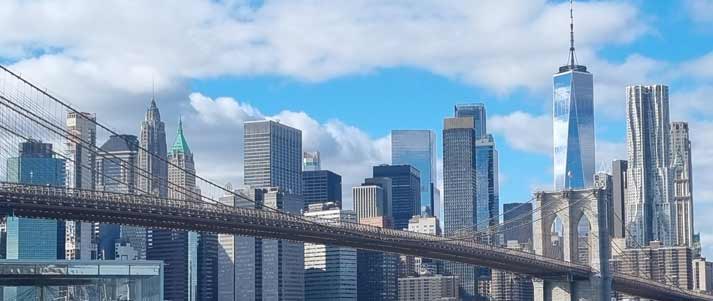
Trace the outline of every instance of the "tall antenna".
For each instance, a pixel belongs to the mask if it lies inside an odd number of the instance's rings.
[[[575,56],[574,37],[574,28],[573,7],[573,0],[570,0],[570,53],[570,66],[572,70],[575,68]]]

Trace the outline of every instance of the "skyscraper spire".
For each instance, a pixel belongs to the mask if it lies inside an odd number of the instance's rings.
[[[573,71],[575,68],[575,56],[574,35],[574,29],[573,8],[573,0],[570,0],[570,43],[569,56],[570,66]]]

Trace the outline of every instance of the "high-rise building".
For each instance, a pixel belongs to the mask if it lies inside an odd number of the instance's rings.
[[[511,241],[516,241],[518,245],[528,245],[531,249],[533,237],[532,224],[533,216],[532,218],[533,210],[532,203],[508,203],[503,205],[503,221],[504,235],[503,240],[506,245]]]
[[[439,221],[437,217],[425,216],[415,216],[409,220],[408,231],[432,235],[437,236],[441,236],[442,233]],[[413,267],[408,267],[407,271],[413,271],[413,274],[422,275],[433,275],[442,273],[443,265],[443,261],[428,258],[418,257],[413,257]],[[411,262],[409,259],[407,262]]]
[[[357,253],[356,249],[345,247],[305,243],[304,249],[305,287],[305,300],[357,300]],[[309,205],[308,211],[303,215],[307,218],[345,222],[356,222],[356,214],[350,210],[343,210],[335,203],[329,202],[325,203],[317,203]]]
[[[534,290],[532,277],[501,270],[492,270],[492,275],[490,283],[491,296],[492,300],[505,301],[515,300],[520,301],[530,301],[534,300]],[[506,247],[515,250],[528,252],[532,252],[532,247],[529,245],[519,243],[515,240],[509,240]],[[530,203],[524,203],[528,205],[533,205]],[[530,218],[530,225],[531,223],[531,216]],[[530,234],[530,240],[532,237]]]
[[[302,191],[302,142],[301,131],[274,121],[263,120],[244,123],[244,184],[248,186],[258,204],[287,212],[299,214],[303,208]],[[236,274],[236,280],[239,284],[239,292],[238,300],[272,299],[304,299],[304,244],[285,240],[273,240],[254,238],[247,238],[239,241],[238,255],[235,260],[241,268]]]
[[[139,175],[136,168],[139,142],[135,135],[112,135],[101,147],[101,155],[96,157],[96,169],[97,173],[96,184],[96,189],[100,191],[123,193],[137,193],[136,185]],[[97,258],[107,260],[112,260],[116,258],[115,249],[115,243],[119,242],[120,237],[129,241],[131,246],[135,248],[140,258],[145,258],[146,250],[146,243],[135,229],[140,231],[141,227],[125,226],[101,223],[98,227],[97,245],[98,249]]]
[[[474,125],[473,126],[475,138],[476,140],[482,138],[487,134],[486,119],[486,109],[484,103],[474,103],[470,104],[458,104],[454,107],[455,117],[472,117]]]
[[[420,173],[420,214],[426,216],[439,216],[440,202],[440,194],[437,187],[436,150],[436,140],[435,133],[430,130],[391,130],[392,165],[410,165],[417,169]]]
[[[66,155],[70,160],[66,160],[66,182],[68,188],[84,189],[91,190],[95,189],[95,177],[96,171],[94,147],[96,147],[96,116],[92,113],[85,113],[69,112],[66,121],[66,125],[70,138],[66,143]],[[97,254],[96,238],[94,234],[95,224],[83,222],[71,221],[66,221],[65,241],[66,259],[96,259]]]
[[[498,154],[493,137],[488,133],[475,141],[477,189],[476,210],[477,230],[479,231],[487,229],[491,229],[499,223],[499,194],[498,171]],[[488,238],[493,241],[493,236]]]
[[[391,201],[391,192],[392,182],[390,178],[367,178],[361,186],[353,187],[353,205],[356,215],[358,221],[364,218],[385,216],[390,218],[389,210]]]
[[[391,215],[393,219],[395,228],[401,230],[407,228],[409,220],[416,215],[420,215],[420,174],[418,170],[409,165],[380,165],[373,167],[373,174],[374,178],[388,178],[392,180],[391,203]]]
[[[613,238],[624,238],[626,230],[625,225],[625,210],[627,185],[628,161],[624,160],[614,160],[612,163],[612,202],[611,209],[612,213],[611,220],[611,227],[610,231]]]
[[[218,274],[217,259],[217,236],[213,234],[208,234],[165,229],[152,229],[151,234],[151,242],[148,249],[148,259],[153,260],[163,260],[165,264],[164,289],[165,298],[171,300],[212,300],[217,298],[217,278]],[[172,147],[168,156],[169,165],[168,170],[168,197],[172,199],[184,200],[199,199],[200,192],[196,186],[195,167],[192,153],[189,147],[183,131],[182,122],[179,121],[175,142]]]
[[[660,242],[652,241],[649,246],[641,248],[628,248],[623,250],[623,255],[613,258],[613,266],[617,272],[628,275],[635,276],[678,287],[684,289],[692,289],[693,285],[692,264],[692,253],[690,248],[684,246],[670,247],[663,246]]]
[[[476,204],[477,194],[476,144],[475,123],[473,117],[457,117],[453,118],[446,118],[444,122],[443,139],[443,172],[444,194],[444,232],[445,236],[456,235],[461,235],[463,231],[471,230],[477,223]],[[476,271],[474,266],[459,263],[449,262],[446,265],[446,271],[453,275],[458,276],[460,283],[460,297],[467,300],[475,298],[477,294],[475,277]]]
[[[141,124],[140,135],[139,139],[141,148],[138,154],[138,165],[142,172],[143,176],[138,178],[138,186],[140,191],[163,197],[167,197],[168,187],[166,182],[168,178],[168,169],[166,161],[167,155],[167,149],[165,129],[165,124],[161,119],[159,110],[154,99],[152,98],[144,120]]]
[[[302,183],[302,134],[300,130],[287,126],[275,121],[263,120],[245,122],[244,127],[244,179],[245,185],[256,188],[277,186],[293,194],[301,195]]]
[[[694,234],[692,188],[692,168],[691,143],[689,137],[689,130],[687,122],[673,122],[671,125],[671,150],[673,173],[673,215],[676,222],[675,227],[675,244],[679,245],[692,247]]]
[[[565,189],[578,189],[591,187],[594,173],[595,157],[594,113],[593,96],[593,75],[587,71],[586,66],[577,64],[574,44],[573,21],[572,13],[570,15],[570,40],[569,57],[566,65],[559,67],[558,73],[553,76],[553,104],[554,188],[556,192]]]
[[[313,171],[303,171],[302,175],[303,179],[302,195],[304,200],[305,208],[311,204],[327,202],[335,202],[340,208],[342,203],[342,181],[341,176],[328,170],[315,170]]]
[[[358,300],[373,301],[387,300],[394,301],[398,299],[398,275],[399,255],[375,251],[361,250],[357,250],[357,292]],[[378,227],[388,228],[390,221],[387,216],[380,216],[360,217],[357,212],[358,223]]]
[[[692,289],[697,291],[709,293],[713,292],[713,262],[709,262],[704,258],[700,257],[698,258],[694,258],[692,262],[692,272],[693,284]]]
[[[37,219],[8,216],[6,220],[6,259],[63,259],[65,255],[65,244],[64,239],[65,235],[64,222],[48,219]],[[7,181],[17,183],[36,185],[49,185],[63,187],[65,183],[65,160],[56,158],[53,152],[52,144],[33,140],[20,143],[18,156],[9,158],[7,162]]]
[[[627,87],[627,142],[628,162],[627,185],[625,205],[625,225],[628,231],[626,237],[627,247],[634,247],[644,246],[653,240],[661,241],[665,246],[671,246],[675,237],[674,228],[675,222],[671,207],[672,193],[670,135],[668,87],[663,85]]]
[[[304,152],[303,155],[303,171],[316,171],[321,170],[321,167],[320,152],[316,151],[314,152]]]
[[[398,278],[399,296],[399,300],[404,301],[430,301],[434,300],[445,301],[454,301],[459,300],[458,289],[458,280],[456,276],[430,275],[431,276],[408,277]]]

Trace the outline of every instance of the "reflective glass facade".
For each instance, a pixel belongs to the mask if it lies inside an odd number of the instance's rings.
[[[436,211],[439,195],[435,190],[437,185],[436,154],[436,145],[435,132],[428,130],[394,130],[391,132],[392,152],[392,164],[397,165],[410,165],[417,169],[420,173],[420,214],[426,216],[433,216],[438,215]]]
[[[64,257],[64,223],[55,220],[8,217],[7,226],[6,259],[56,259]],[[65,161],[54,157],[51,144],[34,141],[20,143],[20,152],[18,157],[9,158],[7,164],[7,181],[12,182],[39,185],[65,186]]]
[[[476,211],[477,229],[480,230],[487,229],[491,226],[497,225],[499,221],[499,196],[498,173],[498,155],[492,135],[486,134],[484,137],[476,141],[476,163],[477,185]]]
[[[591,73],[587,72],[585,66],[575,66],[571,68],[568,66],[560,68],[560,72],[554,76],[553,115],[554,171],[554,190],[587,188],[592,186],[595,160],[595,146],[593,106],[593,77]]]

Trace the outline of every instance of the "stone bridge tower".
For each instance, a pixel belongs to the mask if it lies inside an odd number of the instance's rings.
[[[593,188],[552,192],[536,192],[535,197],[535,212],[533,218],[533,237],[535,254],[561,259],[565,261],[590,266],[593,272],[589,278],[583,279],[564,277],[534,280],[535,301],[570,301],[601,301],[610,300],[611,290],[611,274],[609,270],[610,235],[609,231],[610,217],[609,213],[612,196],[611,176],[604,174],[596,174]],[[588,234],[582,233],[588,227]]]

